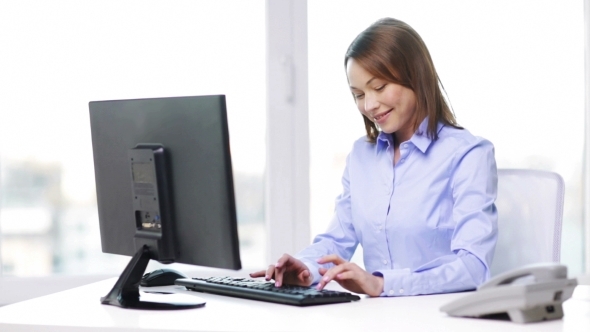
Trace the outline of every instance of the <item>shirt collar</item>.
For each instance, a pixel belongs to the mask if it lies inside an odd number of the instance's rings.
[[[432,139],[428,137],[427,129],[428,127],[428,117],[426,117],[420,124],[415,132],[412,136],[409,141],[413,144],[424,154],[432,142]],[[393,146],[393,135],[380,132],[378,136],[376,141],[378,150],[385,149],[389,146]],[[437,133],[441,133],[440,132],[444,126],[441,122],[437,122]]]
[[[425,153],[428,148],[432,143],[433,141],[428,135],[428,123],[429,117],[427,116],[423,120],[414,134],[410,140],[421,152]],[[441,132],[441,131],[444,126],[441,122],[437,122],[437,134]]]
[[[393,147],[393,138],[392,134],[388,134],[381,131],[380,131],[378,136],[377,137],[376,141],[377,147],[377,151],[388,149],[386,148],[390,146]]]

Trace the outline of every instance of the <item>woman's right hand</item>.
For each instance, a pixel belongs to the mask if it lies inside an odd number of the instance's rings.
[[[313,278],[311,273],[306,265],[299,260],[285,253],[274,265],[269,265],[267,270],[258,271],[250,274],[250,277],[264,277],[268,281],[274,278],[275,282],[275,286],[279,287],[285,284],[304,286],[309,286],[312,284]]]

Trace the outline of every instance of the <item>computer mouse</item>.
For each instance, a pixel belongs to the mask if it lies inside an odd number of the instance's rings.
[[[159,269],[151,272],[147,273],[141,278],[140,285],[144,287],[161,286],[174,285],[174,280],[181,278],[189,278],[188,276],[178,271],[171,269]]]

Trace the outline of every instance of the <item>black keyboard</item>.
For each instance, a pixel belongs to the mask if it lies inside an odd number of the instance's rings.
[[[184,286],[190,290],[234,297],[300,306],[304,306],[348,302],[360,300],[359,296],[346,292],[336,291],[323,289],[319,291],[312,287],[306,287],[287,285],[280,287],[276,287],[273,282],[268,282],[260,280],[247,278],[223,277],[211,277],[208,278],[177,279],[174,284]]]

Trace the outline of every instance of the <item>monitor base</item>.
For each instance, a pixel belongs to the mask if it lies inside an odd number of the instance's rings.
[[[182,294],[164,294],[144,293],[143,297],[154,301],[142,301],[139,290],[139,284],[151,257],[148,246],[143,245],[132,258],[110,292],[106,296],[101,298],[101,304],[117,306],[123,308],[153,310],[168,310],[198,308],[204,306],[205,302],[196,297],[191,300],[190,295]]]

